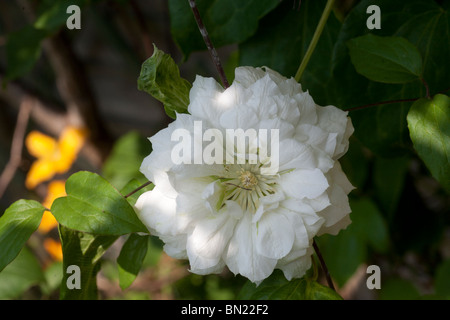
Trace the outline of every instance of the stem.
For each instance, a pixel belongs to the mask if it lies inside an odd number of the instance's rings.
[[[227,79],[219,57],[216,50],[213,45],[210,39],[207,31],[203,23],[199,12],[197,8],[195,0],[188,0],[196,21],[201,34],[206,45],[211,55],[213,61],[221,79],[222,83],[226,89],[230,86]]]
[[[425,87],[426,91],[426,98],[428,98],[429,100],[430,96],[430,92],[429,87],[427,83],[423,77],[420,78],[422,79],[420,79]]]
[[[327,267],[324,260],[316,243],[314,239],[313,242],[313,247],[315,251],[321,265],[321,267],[325,274],[327,282],[329,287],[335,291],[335,288],[330,275]]]
[[[314,50],[325,26],[335,0],[328,0],[324,10],[317,26],[315,32],[308,48],[299,67],[295,76],[295,81],[299,82]]]
[[[125,194],[124,198],[128,198],[129,197],[140,190],[144,188],[152,183],[153,182],[149,181],[145,183],[132,191],[126,195]]]
[[[374,106],[386,104],[390,104],[406,102],[412,102],[417,100],[421,98],[411,98],[409,99],[405,99],[393,100],[381,102],[374,103],[356,107],[351,108],[344,110],[347,111],[354,111],[363,109]]]
[[[3,195],[14,176],[22,160],[22,150],[27,127],[31,111],[33,107],[32,99],[27,98],[22,101],[17,118],[16,126],[14,130],[11,146],[10,158],[6,166],[0,176],[0,199]]]

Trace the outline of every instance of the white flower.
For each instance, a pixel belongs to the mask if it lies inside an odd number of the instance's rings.
[[[153,151],[142,163],[141,170],[149,180],[155,183],[154,189],[141,195],[136,204],[139,216],[151,233],[160,237],[165,244],[164,249],[170,256],[181,259],[189,259],[191,271],[198,274],[220,273],[226,265],[235,274],[240,274],[257,283],[265,279],[277,268],[283,271],[287,279],[302,277],[311,266],[312,240],[314,236],[326,233],[335,234],[348,225],[350,209],[347,195],[353,188],[343,172],[338,160],[348,150],[348,140],[354,129],[347,113],[333,106],[321,107],[315,104],[308,92],[303,92],[300,85],[293,79],[287,79],[269,68],[238,67],[235,72],[235,79],[232,85],[225,90],[212,78],[197,77],[190,92],[189,114],[179,114],[174,122],[151,138]],[[255,149],[259,156],[257,164],[251,163],[246,153],[246,163],[208,163],[195,161],[196,148],[204,148],[209,142],[195,140],[194,126],[200,121],[202,125],[202,130],[215,129],[226,137],[226,129],[278,129],[279,155],[277,170],[272,174],[262,174],[262,168],[271,160],[260,153],[261,149]],[[174,164],[172,151],[180,142],[171,135],[180,128],[191,135],[193,153],[187,154],[191,163]],[[223,150],[223,160],[229,154],[229,150]],[[233,153],[234,160],[242,155]],[[246,147],[252,144],[247,140]],[[225,142],[220,145],[225,149]]]

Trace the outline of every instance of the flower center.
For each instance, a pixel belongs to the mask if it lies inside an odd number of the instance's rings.
[[[258,181],[254,174],[249,171],[243,171],[239,178],[243,187],[247,189],[251,189],[256,185],[258,184]]]
[[[264,175],[260,174],[260,166],[256,164],[247,164],[239,165],[236,164],[232,165],[226,165],[225,170],[228,174],[224,177],[219,177],[222,183],[223,189],[223,194],[219,207],[227,200],[235,201],[237,203],[241,206],[244,212],[247,211],[255,213],[259,206],[260,202],[260,198],[275,193],[276,175]]]

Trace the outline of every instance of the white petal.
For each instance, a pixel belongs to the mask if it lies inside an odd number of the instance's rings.
[[[354,130],[350,118],[347,117],[348,112],[339,109],[333,106],[326,106],[317,108],[318,112],[318,120],[317,125],[324,130],[331,133],[337,133],[337,143],[335,153],[333,158],[338,159],[341,155],[345,153],[348,147],[348,139]]]
[[[333,157],[336,148],[337,138],[337,133],[330,133],[324,130],[317,126],[309,124],[303,124],[296,127],[296,139],[302,142],[324,151],[331,157]]]
[[[256,68],[245,66],[241,67],[239,67],[235,69],[235,77],[234,82],[238,83],[246,88],[248,87],[263,77],[264,77],[265,73],[261,68]]]
[[[318,233],[318,235],[327,234],[336,235],[342,230],[346,229],[347,226],[351,224],[351,220],[349,215],[345,215],[343,218],[334,224],[328,227],[322,227]]]
[[[306,198],[313,199],[321,195],[327,189],[329,185],[327,180],[322,172],[318,169],[308,170],[298,169],[291,172],[285,173],[281,175],[280,180],[280,184],[287,195],[294,198]]]
[[[318,118],[317,109],[316,105],[311,96],[308,92],[303,92],[305,93],[299,93],[294,96],[294,98],[297,102],[297,105],[299,109],[300,113],[300,122],[304,124],[315,124]]]
[[[166,197],[164,193],[161,192],[157,185],[152,191],[145,192],[139,197],[135,205],[138,210],[137,214],[140,219],[149,229],[154,234],[159,235],[161,234],[176,235],[178,231],[177,229],[176,208],[176,203],[175,199]]]
[[[325,219],[325,223],[317,235],[320,235],[324,233],[326,229],[332,226],[340,221],[351,212],[347,195],[339,185],[333,185],[328,192],[331,203],[331,205],[319,212],[317,214]]]
[[[221,184],[219,180],[216,180],[206,186],[201,195],[201,197],[204,201],[204,205],[209,209],[211,213],[217,213],[217,211],[221,208],[217,206],[222,204],[221,203],[223,198],[224,188],[222,184]]]
[[[270,194],[261,198],[260,199],[260,204],[252,218],[252,222],[255,223],[259,221],[264,213],[273,210],[277,209],[279,207],[279,203],[285,200],[285,196],[283,192],[277,191],[273,194]]]
[[[305,144],[299,142],[293,139],[288,139],[284,140],[281,140],[279,146],[280,153],[279,156],[279,171],[295,169],[312,169],[317,168],[317,160],[315,157],[313,149],[309,146]]]
[[[192,233],[188,236],[187,247],[187,251],[192,270],[210,268],[214,266],[219,262],[232,235],[237,220],[225,215],[219,215],[213,217],[201,220],[196,225]]]
[[[256,236],[256,226],[251,223],[251,214],[245,214],[236,226],[233,237],[231,238],[225,258],[226,263],[231,272],[235,274],[240,274],[248,278],[250,281],[255,282],[261,281],[268,277],[272,273],[277,262],[277,259],[271,259],[263,256],[257,253],[255,244]]]
[[[248,108],[240,107],[231,108],[221,114],[220,119],[220,124],[222,128],[227,129],[235,129],[233,130],[240,129],[244,130],[251,129],[256,130],[259,120],[255,115],[254,111]]]
[[[349,194],[352,190],[356,189],[355,188],[350,182],[345,174],[342,170],[340,163],[336,161],[334,166],[326,175],[330,184],[336,184],[340,186],[346,194]]]
[[[300,278],[304,276],[307,270],[309,270],[311,266],[311,256],[313,252],[311,248],[304,253],[302,252],[300,253],[301,255],[292,259],[286,259],[286,261],[281,261],[277,267],[277,268],[282,270],[285,276],[289,281],[294,278]]]
[[[225,206],[226,207],[221,210],[220,214],[224,214],[229,215],[235,219],[240,219],[243,215],[244,213],[241,206],[237,203],[234,201],[228,200],[224,202]]]
[[[211,267],[203,269],[198,268],[194,269],[192,267],[189,271],[193,273],[201,275],[214,274],[218,274],[222,272],[225,266],[225,263],[221,260]]]
[[[273,212],[265,215],[257,222],[256,249],[258,253],[266,257],[274,259],[279,259],[288,254],[292,247],[295,235],[291,221],[289,220],[283,215]]]
[[[170,236],[164,235],[160,236],[160,238],[165,244],[163,248],[166,254],[173,258],[178,259],[186,259],[188,258],[186,250],[187,236],[186,234],[179,234],[175,236]]]
[[[213,99],[220,93],[224,90],[220,85],[214,78],[208,77],[204,77],[197,75],[189,94],[190,103],[198,99],[200,100]],[[197,111],[205,111],[203,110],[196,110],[195,106],[189,105],[189,112],[191,115],[197,113]]]

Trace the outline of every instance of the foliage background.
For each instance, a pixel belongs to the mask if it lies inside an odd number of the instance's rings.
[[[83,170],[99,173],[120,190],[131,179],[146,182],[138,170],[141,161],[152,149],[146,139],[171,122],[160,102],[136,88],[140,66],[153,52],[152,42],[171,55],[178,64],[183,77],[192,83],[196,74],[215,77],[216,73],[186,1],[182,0],[139,1],[135,0],[78,0],[82,15],[82,30],[68,30],[65,26],[69,1],[0,1],[0,74],[4,87],[0,92],[0,168],[4,168],[9,160],[16,119],[21,105],[27,101],[34,105],[26,131],[35,129],[57,138],[67,124],[83,124],[91,130],[91,137],[68,172],[56,177],[64,180],[72,173]],[[341,162],[351,181],[357,188],[351,195],[352,225],[338,235],[319,237],[318,242],[339,292],[345,299],[385,299],[450,298],[450,199],[442,184],[435,180],[413,147],[409,134],[406,118],[413,101],[373,106],[349,112],[356,130],[348,153]],[[427,90],[419,78],[406,83],[389,84],[372,81],[358,73],[353,65],[347,41],[367,34],[403,37],[412,43],[422,55],[423,73],[432,95],[449,92],[450,78],[448,59],[450,55],[450,1],[425,0],[399,1],[379,0],[345,1],[341,0],[331,15],[301,81],[319,105],[335,105],[345,110],[386,101],[424,97]],[[239,65],[268,66],[289,77],[294,75],[309,44],[326,1],[254,0],[198,0],[198,6],[213,42],[218,48],[230,83],[233,77],[233,69]],[[117,258],[126,239],[123,235],[105,252],[98,265],[97,285],[101,299],[227,299],[252,297],[243,277],[228,274],[204,276],[188,274],[186,262],[172,260],[163,253],[159,239],[150,237],[140,273],[131,286],[123,291],[120,287]],[[60,239],[56,229],[45,235],[34,233],[17,259],[0,273],[0,299],[57,299],[62,275],[61,263],[50,256],[43,246],[45,238]],[[47,194],[48,181],[31,190],[25,188],[26,175],[34,158],[24,148],[18,168],[0,199],[0,212],[4,212],[14,201],[24,198],[42,202]],[[380,265],[382,273],[381,290],[368,290],[366,268],[372,264]],[[381,30],[368,30],[366,9],[371,3],[381,7]],[[283,285],[275,276],[271,284]]]

